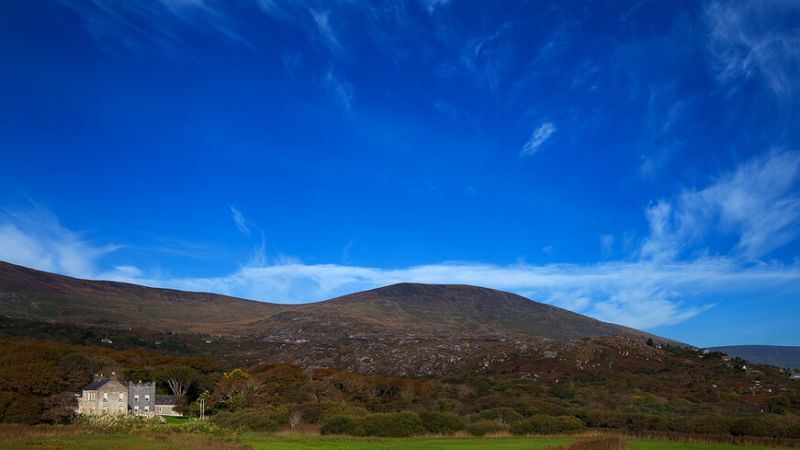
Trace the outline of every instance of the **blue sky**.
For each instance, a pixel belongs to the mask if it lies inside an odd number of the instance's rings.
[[[351,1],[211,0],[34,0],[0,3],[0,259],[69,275],[217,292],[274,302],[307,302],[400,281],[477,284],[511,291],[598,318],[641,328],[698,345],[758,343],[800,345],[800,43],[800,3],[793,1],[482,2],[461,0]]]

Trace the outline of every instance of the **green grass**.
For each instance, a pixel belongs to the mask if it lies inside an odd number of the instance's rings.
[[[278,437],[263,435],[248,434],[242,437],[240,441],[256,450],[298,450],[313,449],[336,450],[340,449],[355,450],[390,450],[413,449],[438,450],[483,449],[490,448],[494,450],[535,450],[544,449],[551,446],[569,443],[569,439],[536,438],[532,439],[488,438],[412,438],[398,439],[319,437],[314,436],[304,437]]]
[[[163,416],[164,419],[167,424],[181,424],[186,423],[189,421],[189,417],[179,416]]]
[[[297,437],[284,437],[254,434],[246,434],[241,437],[241,442],[257,450],[308,450],[312,449],[329,450],[413,450],[462,450],[480,449],[503,450],[543,450],[550,446],[567,444],[572,440],[565,438],[433,438],[391,439],[346,438],[309,436]],[[769,447],[708,443],[690,443],[663,441],[632,440],[628,442],[630,450],[781,450]]]
[[[724,444],[714,443],[688,443],[680,442],[658,441],[631,440],[629,444],[631,450],[782,450],[774,447]]]
[[[73,436],[47,436],[5,441],[0,442],[0,448],[7,450],[27,449],[34,448],[40,449],[77,450],[105,450],[110,449],[121,450],[126,449],[149,450],[168,450],[176,448],[170,442],[161,442],[132,435],[75,435]]]
[[[544,450],[551,446],[567,444],[572,440],[567,438],[513,438],[509,437],[495,438],[410,438],[404,439],[356,438],[321,436],[279,436],[250,433],[240,436],[240,442],[255,450],[415,450],[467,450],[480,449],[503,450]],[[52,450],[169,450],[181,448],[198,449],[224,449],[237,447],[234,442],[230,447],[217,440],[215,446],[213,441],[200,435],[168,434],[150,434],[143,436],[128,434],[79,434],[75,435],[52,435],[30,436],[0,440],[0,447],[4,450],[17,450],[33,448]],[[630,440],[628,450],[782,450],[761,446],[640,440]]]

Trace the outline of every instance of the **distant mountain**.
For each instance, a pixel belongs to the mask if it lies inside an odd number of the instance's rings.
[[[506,292],[466,285],[431,285],[404,283],[352,294],[330,300],[300,305],[283,305],[245,300],[221,295],[151,288],[125,283],[82,280],[48,273],[0,262],[0,315],[19,320],[37,321],[102,330],[106,334],[115,329],[140,335],[146,340],[162,342],[165,334],[180,341],[180,347],[210,353],[229,361],[253,362],[258,361],[291,362],[305,366],[342,367],[367,372],[387,372],[399,374],[439,374],[473,369],[482,363],[486,369],[501,365],[514,355],[580,339],[602,336],[613,336],[642,343],[650,337],[661,343],[668,340],[626,327],[603,322]]]
[[[766,364],[784,368],[800,368],[800,346],[783,346],[761,345],[739,345],[737,346],[725,346],[708,348],[709,350],[722,352],[732,356],[739,357],[746,360],[760,364]]]

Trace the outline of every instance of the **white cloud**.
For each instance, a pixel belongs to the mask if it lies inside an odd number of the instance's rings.
[[[0,260],[38,269],[79,277],[91,277],[97,275],[97,261],[103,256],[118,249],[116,245],[94,245],[87,240],[82,233],[69,230],[61,225],[56,217],[51,213],[35,206],[31,211],[21,212],[6,211],[0,215]]]
[[[643,258],[657,260],[671,260],[692,249],[714,234],[732,235],[738,238],[733,248],[729,249],[733,255],[749,259],[757,259],[795,239],[800,231],[800,195],[797,190],[800,179],[800,152],[772,152],[739,166],[735,171],[718,178],[705,188],[685,190],[673,199],[660,201],[652,204],[645,210],[651,231],[640,251]]]
[[[522,147],[521,156],[528,156],[536,154],[543,144],[548,141],[557,130],[556,126],[551,122],[544,122],[534,130],[529,141]]]
[[[800,12],[800,2],[793,0],[748,0],[735,2],[721,2],[717,1],[709,3],[705,12],[706,20],[709,30],[709,48],[718,80],[725,85],[731,84],[735,85],[759,75],[776,96],[783,98],[794,95],[797,91],[800,74],[800,28],[790,25],[782,26],[791,22],[790,17],[797,17]]]
[[[233,206],[229,206],[234,222],[237,228],[240,232],[246,236],[250,236],[250,228],[247,220],[239,210]]]

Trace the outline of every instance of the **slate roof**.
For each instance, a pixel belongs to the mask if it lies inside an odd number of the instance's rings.
[[[83,388],[83,390],[96,390],[103,386],[111,380],[104,378],[99,378]]]
[[[172,395],[156,395],[155,398],[155,405],[176,405],[176,396]]]

